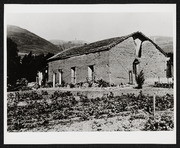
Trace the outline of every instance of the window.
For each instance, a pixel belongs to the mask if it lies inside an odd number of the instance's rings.
[[[172,61],[168,60],[170,61],[167,61],[166,77],[168,78],[172,78],[173,76],[173,66]]]
[[[76,69],[77,68],[73,67],[71,69],[71,83],[75,84],[76,82]]]
[[[89,67],[88,65],[88,80],[90,81],[94,80],[94,65],[90,65]]]

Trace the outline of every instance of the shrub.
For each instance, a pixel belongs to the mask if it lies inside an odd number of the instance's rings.
[[[145,79],[144,76],[143,70],[139,71],[141,72],[136,76],[136,83],[139,85],[135,88],[140,89],[141,89],[143,84],[144,84]]]
[[[163,114],[160,118],[160,119],[157,120],[152,117],[149,118],[145,124],[144,129],[142,130],[146,131],[150,131],[148,130],[153,131],[169,131],[173,129],[174,127],[174,123],[172,117],[168,116],[169,115],[163,116]]]
[[[12,85],[8,85],[8,89],[6,90],[10,91],[14,91],[25,90],[31,90],[28,86],[27,88],[28,80],[27,82],[26,78],[20,78],[22,79],[18,79],[16,83],[17,84]]]
[[[75,84],[71,83],[69,84],[70,88],[74,88],[75,86]]]
[[[48,95],[48,92],[43,90],[41,92],[42,95]]]
[[[21,91],[32,90],[31,88],[26,86],[22,86],[20,89]]]
[[[97,81],[98,85],[98,87],[109,87],[110,85],[110,84],[102,79],[101,79]]]
[[[88,87],[92,87],[93,81],[91,80],[92,81],[87,81],[88,85]]]
[[[61,87],[65,87],[66,86],[66,82],[63,80],[62,79],[61,86]]]
[[[112,92],[108,95],[101,97],[90,99],[85,95],[77,94],[78,98],[69,91],[66,92],[56,91],[53,94],[46,96],[48,94],[45,90],[38,93],[35,91],[31,91],[33,92],[19,93],[17,92],[8,94],[7,118],[8,118],[7,122],[8,126],[8,131],[20,130],[23,128],[35,128],[40,126],[49,125],[49,121],[50,122],[55,120],[60,121],[58,120],[77,118],[81,120],[88,120],[92,118],[92,117],[97,118],[111,117],[119,115],[119,113],[132,110],[135,114],[131,116],[130,120],[143,119],[151,114],[151,109],[153,105],[152,100],[154,96],[144,95],[141,90],[138,96],[132,93],[127,94],[123,94],[119,96],[114,96]],[[157,120],[151,119],[145,124],[144,130],[166,130],[173,129],[173,119],[170,112],[169,115],[165,112],[164,116],[161,116],[161,121]],[[166,110],[173,107],[173,95],[168,94],[164,96],[157,96],[156,101],[156,110]],[[23,106],[18,106],[19,102],[27,102],[27,105]],[[140,110],[146,111],[146,114],[136,114]],[[50,103],[47,102],[51,99]],[[48,100],[44,99],[48,97]],[[157,126],[157,128],[154,127]]]
[[[53,82],[50,81],[49,83],[48,81],[46,86],[49,87],[53,87]]]
[[[22,79],[18,80],[16,84],[19,85],[27,86],[28,82],[26,78],[20,78]]]
[[[78,87],[82,87],[83,86],[83,82],[78,82],[80,83],[76,83],[75,87],[78,88]]]

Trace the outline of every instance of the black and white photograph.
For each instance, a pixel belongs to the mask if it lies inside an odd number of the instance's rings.
[[[119,4],[114,5],[110,4],[102,5],[39,5],[5,4],[4,15],[4,129],[5,143],[9,144],[24,143],[38,144],[73,143],[151,143],[172,144],[176,144],[176,4],[131,4],[127,5]]]

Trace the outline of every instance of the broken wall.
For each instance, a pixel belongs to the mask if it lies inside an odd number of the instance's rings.
[[[165,82],[167,80],[166,77],[166,69],[167,59],[164,54],[163,54],[157,49],[156,48],[153,44],[148,41],[144,41],[142,45],[142,57],[140,59],[141,62],[140,67],[144,72],[145,77],[146,81],[146,83],[153,83],[155,81],[161,81]]]
[[[110,77],[111,83],[117,84],[126,83],[124,84],[129,83],[129,71],[133,71],[133,62],[136,58],[140,61],[139,68],[139,73],[142,69],[143,70],[145,79],[145,83],[152,84],[156,81],[163,81],[167,80],[166,77],[166,59],[167,59],[153,44],[148,41],[144,41],[142,44],[142,49],[141,58],[137,57],[137,50],[132,37],[131,37],[117,45],[110,50]],[[133,73],[133,82],[135,85],[135,76]]]

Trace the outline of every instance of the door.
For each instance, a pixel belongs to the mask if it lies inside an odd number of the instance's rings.
[[[77,68],[73,67],[71,69],[71,83],[75,84],[76,82],[76,69]]]
[[[133,63],[133,72],[135,75],[136,77],[139,72],[139,65],[140,63],[138,59],[135,59]]]
[[[92,65],[90,66],[88,66],[88,80],[91,81],[94,79],[94,66]]]

